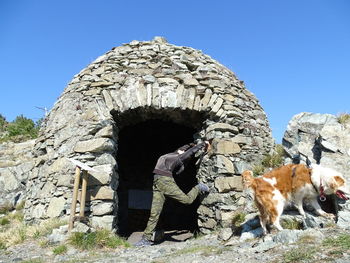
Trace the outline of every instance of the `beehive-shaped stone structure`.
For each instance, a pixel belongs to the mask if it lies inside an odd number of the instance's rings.
[[[153,176],[152,171],[158,157],[186,143],[208,139],[213,139],[211,152],[200,159],[194,159],[183,174],[176,180],[185,192],[200,181],[210,185],[211,193],[188,207],[169,200],[162,216],[165,228],[190,229],[199,228],[204,233],[220,225],[229,224],[235,212],[242,204],[241,172],[270,152],[274,144],[266,115],[253,94],[247,90],[231,71],[200,51],[187,47],[174,46],[166,42],[164,38],[157,37],[153,40],[143,42],[135,41],[115,48],[98,58],[73,78],[44,121],[40,136],[36,142],[34,151],[37,158],[36,166],[31,172],[27,187],[27,199],[25,209],[25,220],[31,222],[53,217],[64,217],[70,214],[75,166],[66,159],[73,158],[93,167],[96,171],[91,173],[89,178],[86,213],[92,226],[113,229],[126,233],[143,229],[147,221],[150,205]]]

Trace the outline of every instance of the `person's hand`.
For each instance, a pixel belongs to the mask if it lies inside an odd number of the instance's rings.
[[[205,150],[207,153],[210,149],[211,144],[210,143],[209,141],[204,141],[205,145]]]

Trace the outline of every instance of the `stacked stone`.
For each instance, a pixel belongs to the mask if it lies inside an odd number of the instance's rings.
[[[13,208],[18,204],[25,199],[25,190],[29,172],[33,169],[35,163],[33,159],[32,152],[35,141],[31,140],[21,143],[17,143],[10,142],[4,143],[0,145],[0,207],[6,207]]]
[[[135,41],[113,49],[97,59],[73,78],[50,112],[43,125],[40,137],[35,144],[36,166],[32,171],[27,185],[28,197],[25,209],[25,220],[30,221],[38,221],[46,218],[69,215],[74,167],[65,157],[70,157],[81,161],[94,168],[97,172],[93,173],[90,182],[88,198],[92,226],[110,228],[115,227],[118,204],[116,192],[118,185],[117,163],[115,159],[118,143],[118,126],[114,117],[138,110],[132,118],[125,118],[125,125],[148,119],[153,113],[181,124],[190,124],[194,119],[182,117],[183,111],[204,113],[205,118],[197,135],[198,139],[213,139],[213,148],[209,155],[204,156],[196,178],[210,185],[212,192],[203,201],[198,211],[200,228],[204,232],[211,230],[218,225],[227,225],[243,202],[242,189],[240,175],[242,171],[261,159],[263,155],[270,152],[274,144],[266,115],[253,94],[247,90],[231,71],[200,51],[187,47],[179,47],[167,43],[164,38],[157,37],[153,40],[143,42]]]

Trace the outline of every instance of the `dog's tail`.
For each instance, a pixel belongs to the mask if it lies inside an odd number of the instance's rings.
[[[247,188],[252,187],[254,181],[253,172],[250,170],[245,170],[242,174],[242,182],[244,187]]]

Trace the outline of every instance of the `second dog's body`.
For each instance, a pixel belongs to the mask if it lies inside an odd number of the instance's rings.
[[[317,201],[317,197],[332,194],[337,194],[340,198],[347,199],[345,195],[349,191],[345,185],[345,181],[341,174],[331,169],[322,167],[318,165],[313,166],[313,168],[309,168],[301,164],[289,164],[271,171],[259,177],[254,178],[251,171],[244,171],[242,175],[243,182],[246,187],[250,187],[254,190],[255,202],[260,213],[260,221],[265,235],[267,232],[266,224],[273,224],[278,230],[282,230],[279,220],[285,206],[288,201],[293,201],[300,214],[305,217],[303,206],[303,200],[308,199],[318,215],[329,217],[334,216],[323,211]]]

